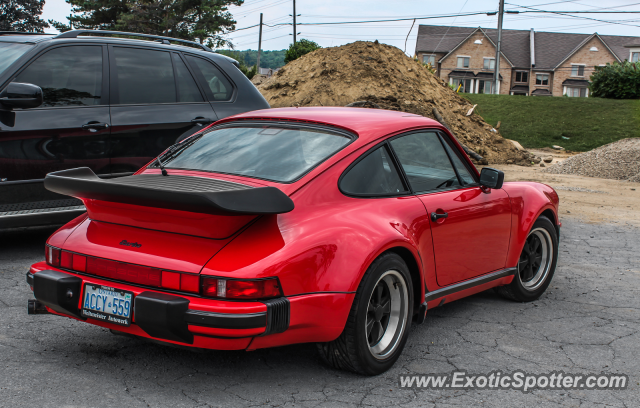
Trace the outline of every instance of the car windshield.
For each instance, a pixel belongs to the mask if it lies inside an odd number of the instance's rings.
[[[258,126],[245,126],[239,127],[227,127],[214,130],[203,135],[189,146],[173,155],[169,154],[163,164],[166,168],[200,170],[252,177],[279,182],[290,182],[298,178],[345,146],[351,141],[350,137],[322,129],[300,128],[293,126]]]
[[[0,75],[16,60],[25,53],[31,49],[34,46],[30,44],[10,43],[0,42]]]

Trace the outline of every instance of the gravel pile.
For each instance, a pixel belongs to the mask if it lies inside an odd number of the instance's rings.
[[[571,174],[592,177],[640,182],[640,138],[625,139],[602,146],[598,148],[569,158],[543,170],[543,172],[558,174]]]

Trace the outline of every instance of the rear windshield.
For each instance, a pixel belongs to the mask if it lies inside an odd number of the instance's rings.
[[[34,46],[30,44],[10,43],[0,42],[0,75],[2,75],[7,68],[16,60],[28,51]]]
[[[164,155],[163,164],[166,168],[199,170],[247,176],[279,182],[290,182],[297,179],[347,145],[352,139],[348,136],[322,129],[300,128],[291,126],[257,126],[229,127],[216,129],[201,136],[196,141],[188,140],[184,142],[191,145],[183,149]]]

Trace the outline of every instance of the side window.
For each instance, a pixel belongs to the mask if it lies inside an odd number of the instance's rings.
[[[422,132],[411,134],[391,140],[391,145],[396,154],[413,190],[418,193],[461,185],[437,134],[433,132]]]
[[[233,88],[231,84],[215,65],[205,59],[190,56],[186,56],[189,63],[196,73],[202,83],[205,84],[209,99],[213,101],[226,101],[230,100],[233,94]]]
[[[204,100],[195,81],[180,56],[174,53],[173,58],[177,80],[178,102],[204,102]]]
[[[114,47],[117,84],[120,104],[142,104],[165,103],[175,103],[177,99],[173,67],[171,59],[171,54],[167,52],[135,48]]]
[[[42,88],[44,101],[42,106],[54,107],[59,106],[88,106],[100,104],[102,91],[102,46],[67,46],[53,49],[40,56],[15,78],[14,82],[32,83]]]
[[[475,184],[476,181],[467,168],[464,164],[462,160],[459,156],[449,144],[449,143],[445,142],[444,144],[446,149],[450,156],[454,166],[463,182],[466,185],[471,184]]]
[[[342,191],[348,194],[361,195],[392,195],[402,193],[407,191],[403,184],[399,175],[394,165],[390,159],[386,146],[383,146],[368,154],[347,172],[342,178],[340,182],[340,187]]]

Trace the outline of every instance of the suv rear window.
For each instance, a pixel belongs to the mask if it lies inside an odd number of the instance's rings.
[[[249,126],[245,125],[241,127],[228,127],[220,128],[186,141],[184,147],[164,155],[163,163],[166,168],[200,170],[259,178],[279,182],[290,182],[297,179],[344,147],[351,141],[350,137],[324,129],[300,128],[293,126]]]
[[[3,41],[0,45],[0,56],[3,56],[0,59],[0,75],[15,61],[20,57],[30,50],[34,46],[29,44],[11,43],[5,43]]]

